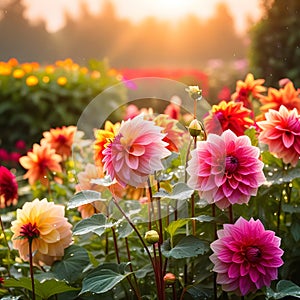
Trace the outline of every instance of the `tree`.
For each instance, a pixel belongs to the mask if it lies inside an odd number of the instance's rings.
[[[252,42],[250,48],[250,64],[254,74],[258,77],[262,77],[266,79],[266,85],[278,86],[278,81],[282,78],[287,77],[291,79],[296,86],[300,86],[300,4],[300,0],[274,0],[272,4],[268,1],[264,4],[265,16],[252,28],[251,33]]]

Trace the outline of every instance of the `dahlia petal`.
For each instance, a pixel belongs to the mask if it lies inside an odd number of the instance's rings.
[[[234,263],[233,263],[229,266],[228,270],[228,274],[229,278],[238,278],[240,275],[240,266],[238,264]]]
[[[286,131],[284,134],[283,132],[282,139],[283,143],[286,148],[289,148],[293,145],[294,141],[294,135],[290,134],[289,135]]]
[[[251,267],[249,271],[249,275],[252,281],[252,282],[256,283],[260,276],[260,274],[255,268]]]
[[[248,277],[249,276],[243,276],[243,274],[239,281],[239,288],[241,292],[241,293],[243,296],[247,294],[250,291],[251,287],[251,283]]]

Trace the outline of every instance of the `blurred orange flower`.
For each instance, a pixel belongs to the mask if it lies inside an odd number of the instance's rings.
[[[13,233],[12,241],[13,243],[13,247],[18,250],[21,258],[25,261],[29,261],[29,243],[30,241],[32,246],[33,260],[34,264],[39,265],[51,265],[56,260],[61,259],[64,254],[64,249],[68,247],[72,242],[72,233],[71,228],[72,226],[65,217],[65,208],[61,205],[57,205],[52,202],[48,202],[47,199],[35,199],[34,201],[25,203],[21,209],[17,209],[17,216],[15,221],[13,221],[11,229]]]
[[[56,152],[56,153],[62,156],[62,158],[65,160],[71,155],[71,151],[75,133],[77,128],[76,126],[62,126],[61,128],[57,127],[56,129],[50,129],[50,131],[45,131],[43,134],[44,138],[40,142],[45,142],[49,144],[53,150],[54,148]]]
[[[58,77],[56,81],[58,85],[63,86],[67,84],[67,78],[65,76],[62,76]]]
[[[95,139],[94,146],[94,158],[96,165],[100,165],[101,166],[103,165],[102,161],[103,157],[102,151],[105,149],[105,145],[110,141],[108,140],[114,139],[115,136],[118,132],[120,127],[120,123],[118,121],[116,124],[112,124],[110,121],[106,121],[104,127],[104,129],[96,129],[94,132]]]
[[[252,111],[243,106],[243,102],[237,102],[229,101],[231,102],[222,101],[217,105],[213,105],[207,116],[203,120],[205,128],[208,133],[212,133],[220,135],[226,130],[229,129],[234,132],[238,136],[243,135],[245,130],[250,127],[254,125],[254,121],[250,117]]]
[[[235,93],[231,97],[233,101],[237,102],[241,102],[245,105],[244,106],[251,109],[252,107],[252,99],[258,99],[262,97],[261,93],[265,91],[266,91],[266,87],[262,86],[262,84],[266,81],[263,79],[256,79],[255,81],[253,74],[249,73],[248,73],[245,80],[246,81],[238,80],[236,84],[236,89]]]
[[[31,75],[27,77],[26,80],[26,85],[30,87],[35,86],[37,85],[39,81],[37,77],[33,75]]]
[[[8,64],[4,62],[0,62],[0,75],[10,75],[11,73],[11,66]]]
[[[268,112],[270,108],[271,109],[278,111],[281,105],[284,105],[287,109],[291,110],[294,108],[298,109],[297,110],[299,114],[300,112],[300,91],[295,89],[295,88],[292,82],[288,82],[288,83],[284,85],[284,87],[278,90],[274,88],[269,88],[268,91],[268,95],[261,98],[260,97],[260,102],[263,104],[260,109],[263,113]]]
[[[49,175],[49,172],[61,172],[62,170],[60,163],[62,159],[61,156],[56,153],[54,149],[51,148],[49,144],[45,143],[41,143],[41,145],[37,144],[33,144],[33,149],[27,153],[27,156],[24,156],[19,159],[20,163],[24,168],[28,170],[24,176],[24,180],[28,178],[30,185],[33,185],[36,181],[40,180],[42,184],[47,186],[49,184],[49,180],[46,175]]]
[[[16,69],[12,72],[14,73],[12,74],[14,78],[19,79],[23,77],[24,77],[25,73],[24,70],[20,69]]]

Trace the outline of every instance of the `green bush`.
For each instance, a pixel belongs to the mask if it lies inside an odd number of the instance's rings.
[[[106,61],[100,61],[90,60],[87,67],[76,64],[70,58],[63,61],[56,61],[53,65],[41,66],[36,62],[19,64],[16,59],[11,59],[7,62],[0,62],[0,147],[8,151],[14,151],[15,143],[19,140],[23,140],[28,146],[41,137],[44,130],[51,128],[64,125],[75,125],[82,112],[89,102],[97,95],[107,88],[115,84],[120,83],[122,78],[116,70],[110,69]],[[124,95],[121,91],[118,95],[114,95],[115,101]]]

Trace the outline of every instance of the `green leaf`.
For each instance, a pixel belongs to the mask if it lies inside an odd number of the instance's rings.
[[[127,277],[130,273],[129,273],[125,275],[120,274],[108,269],[101,269],[90,273],[83,281],[82,289],[80,293],[81,294],[88,292],[99,294],[101,294],[109,291],[122,281],[123,279]]]
[[[208,251],[209,250],[209,246],[207,242],[199,239],[192,235],[188,235],[181,239],[175,247],[171,249],[169,241],[164,243],[163,242],[162,252],[164,256],[168,258],[173,257],[171,258],[179,259],[193,257],[200,255],[202,255]]]
[[[285,212],[292,214],[295,213],[300,213],[300,206],[296,205],[288,204],[284,203],[282,206],[282,211]]]
[[[144,267],[139,269],[136,271],[135,272],[136,277],[139,278],[143,278],[149,273],[153,272],[153,268],[151,264],[149,264],[145,266]]]
[[[214,220],[214,218],[210,216],[206,215],[200,215],[200,216],[192,218],[190,219],[195,220],[199,222],[210,222]]]
[[[258,142],[257,133],[255,129],[256,128],[251,127],[253,128],[249,128],[245,130],[244,134],[250,138],[251,142],[252,145],[254,146],[258,146]]]
[[[285,297],[291,296],[293,297],[300,298],[300,287],[292,282],[287,280],[282,280],[278,282],[276,286],[276,292],[274,292],[271,288],[267,288],[267,299],[271,299],[272,298],[277,299],[281,299]]]
[[[90,190],[87,190],[76,193],[72,198],[71,198],[69,203],[68,204],[68,209],[70,209],[78,207],[82,205],[91,203],[95,201],[106,201],[106,199],[102,199],[101,193],[96,191]]]
[[[133,229],[131,225],[126,221],[122,221],[118,226],[117,229],[118,235],[119,233],[119,238],[125,238],[129,236],[133,231]]]
[[[194,192],[194,190],[190,188],[187,184],[180,182],[176,184],[175,184],[171,193],[167,193],[164,189],[160,189],[158,193],[154,194],[153,197],[168,198],[168,199],[177,200],[184,200],[190,198],[191,196]]]
[[[78,245],[72,245],[66,249],[64,255],[63,259],[54,263],[52,267],[52,271],[56,278],[63,280],[63,279],[69,282],[74,282],[81,277],[83,269],[90,263],[89,256],[86,250]]]
[[[261,154],[263,163],[266,165],[275,165],[281,168],[282,168],[283,164],[282,166],[282,160],[278,158],[277,158],[268,151],[263,151]]]
[[[95,214],[89,218],[84,219],[82,220],[74,226],[73,233],[75,235],[83,235],[89,233],[94,233],[100,236],[104,233],[107,228],[110,228],[114,225],[111,223],[107,223],[107,217],[103,214]]]
[[[172,239],[174,235],[175,235],[177,230],[187,224],[189,220],[187,219],[179,219],[175,221],[172,221],[165,230],[168,232],[171,238]]]
[[[298,168],[291,168],[284,170],[281,168],[266,168],[265,171],[265,175],[267,180],[266,185],[269,186],[275,184],[279,184],[291,182],[293,180],[297,178],[300,178],[300,173]]]
[[[43,299],[47,299],[52,296],[57,294],[66,292],[79,290],[78,288],[70,287],[66,282],[55,280],[57,279],[52,279],[50,280],[46,280],[42,282],[35,280],[35,294],[39,296]],[[29,290],[32,291],[31,280],[30,278],[24,277],[23,278],[17,279],[12,278],[5,280],[4,286],[7,288],[11,288],[13,287],[20,288],[24,288]]]

